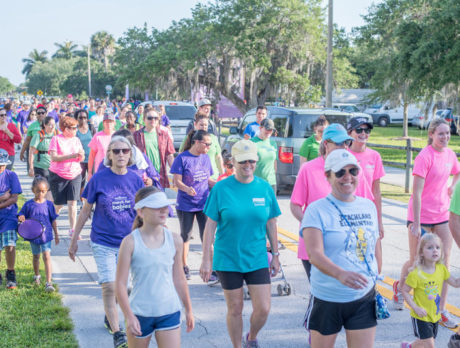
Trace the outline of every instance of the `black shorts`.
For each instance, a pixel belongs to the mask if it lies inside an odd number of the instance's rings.
[[[86,181],[88,170],[88,163],[82,162],[80,162],[81,170],[82,168],[81,177],[81,186],[83,189],[84,185],[85,187]]]
[[[199,228],[199,232],[201,241],[203,240],[203,236],[205,225],[206,225],[207,217],[202,211],[189,212],[176,209],[177,214],[180,225],[181,235],[183,242],[189,241],[192,233],[194,218],[196,217],[198,224]]]
[[[222,288],[226,290],[233,290],[241,288],[243,285],[243,280],[248,285],[257,285],[270,284],[271,280],[269,270],[268,268],[264,268],[245,273],[238,272],[220,271],[216,271],[220,280]]]
[[[412,324],[414,332],[414,334],[417,338],[422,339],[436,338],[437,337],[438,329],[438,322],[434,323],[430,322],[422,321],[418,319],[411,317]]]
[[[323,335],[330,335],[338,333],[343,327],[347,330],[358,330],[371,328],[377,325],[375,309],[375,290],[373,289],[360,299],[354,301],[342,303],[325,301],[315,298],[312,294],[305,317],[305,328],[317,331]]]
[[[50,178],[49,183],[55,205],[65,205],[69,201],[74,201],[78,200],[80,196],[81,182],[81,176],[80,174],[73,179],[65,179],[54,173],[50,171]]]
[[[420,223],[421,227],[426,227],[431,229],[436,226],[438,225],[442,225],[448,223],[448,219],[447,221],[440,222],[438,223],[428,224]],[[406,224],[406,228],[407,227],[414,222],[412,221],[407,220]],[[422,235],[424,234],[423,232]]]
[[[34,167],[34,175],[36,176],[40,176],[46,178],[49,184],[50,178],[50,171],[47,169],[40,168],[36,167]]]

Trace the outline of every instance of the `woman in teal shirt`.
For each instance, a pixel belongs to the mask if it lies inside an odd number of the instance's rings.
[[[207,283],[213,269],[217,272],[221,282],[227,304],[227,324],[230,337],[234,346],[240,346],[242,334],[243,280],[247,284],[251,296],[253,308],[250,330],[244,337],[245,346],[256,345],[258,333],[264,325],[269,313],[271,296],[270,285],[270,276],[279,273],[279,255],[278,250],[276,217],[281,214],[275,195],[269,184],[254,174],[258,157],[256,144],[248,140],[239,140],[232,148],[232,154],[235,171],[234,175],[215,184],[207,200],[204,211],[208,218],[205,228],[203,239],[203,256],[200,274],[203,280]],[[267,235],[270,242],[273,257],[269,266],[267,256],[266,241]],[[214,242],[214,252],[211,251]]]

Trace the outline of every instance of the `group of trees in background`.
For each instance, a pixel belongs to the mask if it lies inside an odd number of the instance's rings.
[[[192,16],[173,23],[165,31],[145,26],[129,28],[117,41],[107,32],[97,32],[91,37],[90,54],[94,96],[103,96],[106,83],[115,86],[114,95],[121,95],[125,85],[129,83],[131,90],[146,91],[168,99],[189,99],[192,91],[203,87],[217,98],[222,95],[229,99],[242,111],[270,100],[281,100],[299,105],[319,101],[324,91],[326,60],[327,28],[322,0],[217,0],[196,6],[192,9]],[[373,99],[407,105],[424,99],[431,105],[441,99],[457,107],[460,76],[460,51],[459,28],[460,8],[455,0],[384,0],[370,7],[364,18],[365,24],[348,34],[337,26],[334,31],[333,67],[334,88],[374,88]],[[60,44],[56,43],[57,51],[48,59],[48,52],[34,50],[23,61],[28,91],[33,93],[40,88],[49,95],[78,94],[84,96],[88,89],[87,47],[78,48],[71,40]]]

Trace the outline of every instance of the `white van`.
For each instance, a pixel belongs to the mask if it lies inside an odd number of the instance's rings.
[[[403,113],[404,109],[403,106],[398,106],[392,109],[388,103],[386,104],[378,104],[372,105],[364,110],[364,113],[370,114],[373,118],[374,124],[384,127],[390,124],[399,124],[403,123]],[[417,116],[421,113],[421,109],[415,104],[410,104],[408,108],[408,122],[410,126],[413,118]]]

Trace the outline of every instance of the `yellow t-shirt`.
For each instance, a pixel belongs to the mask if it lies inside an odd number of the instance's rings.
[[[437,322],[441,319],[440,302],[440,298],[444,281],[450,277],[450,274],[444,264],[436,264],[436,268],[433,274],[426,273],[418,268],[411,271],[406,279],[406,284],[415,290],[413,298],[415,303],[426,310],[427,316],[423,317],[419,317],[412,309],[410,313],[412,317],[420,320],[433,323]]]

